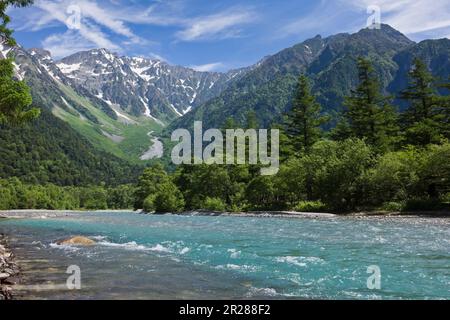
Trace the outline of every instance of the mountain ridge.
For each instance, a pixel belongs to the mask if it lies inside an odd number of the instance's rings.
[[[238,81],[234,83],[218,96],[183,117],[176,120],[166,129],[166,134],[177,128],[191,128],[195,120],[202,120],[205,128],[219,128],[231,117],[239,124],[245,124],[246,113],[255,111],[260,125],[265,127],[280,121],[283,114],[287,112],[291,106],[293,93],[297,84],[298,75],[304,73],[311,79],[313,91],[322,105],[325,113],[333,115],[341,111],[343,99],[358,83],[356,59],[360,56],[365,56],[371,60],[380,79],[385,93],[392,94],[404,89],[407,78],[407,71],[411,66],[412,59],[405,61],[404,67],[398,59],[403,60],[401,53],[420,51],[418,55],[427,62],[433,74],[450,74],[450,66],[443,60],[450,60],[450,40],[427,40],[434,46],[434,51],[420,49],[424,42],[417,43],[409,39],[403,34],[388,25],[382,25],[380,30],[366,28],[352,34],[342,33],[324,38],[317,36],[283,50],[267,59],[264,63],[250,71]],[[439,56],[438,62],[428,63],[437,59],[433,56]]]

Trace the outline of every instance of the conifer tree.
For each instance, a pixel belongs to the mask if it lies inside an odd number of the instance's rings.
[[[313,144],[321,138],[322,134],[321,126],[328,121],[327,117],[321,115],[321,106],[316,100],[315,96],[312,94],[308,78],[303,74],[299,79],[298,86],[295,95],[292,108],[286,119],[286,133],[290,139],[290,142],[296,153],[308,153]]]
[[[441,133],[443,134],[446,139],[450,139],[450,94],[448,94],[450,90],[450,77],[449,77],[446,83],[442,84],[441,87],[447,90],[447,95],[440,97],[439,102],[439,106],[437,111],[438,113],[438,119],[437,119],[439,124]]]
[[[23,123],[35,118],[39,115],[39,110],[34,108],[30,108],[32,101],[29,87],[22,81],[18,81],[14,79],[14,69],[12,55],[0,60],[0,123],[6,123],[14,125]],[[0,3],[0,45],[10,47],[16,44],[12,36],[12,30],[7,27],[10,21],[10,17],[6,13],[6,9],[10,6],[22,7],[31,4],[33,0],[2,0]]]
[[[286,150],[299,155],[307,155],[310,151],[313,145],[321,138],[323,133],[321,127],[324,124],[328,121],[327,117],[321,115],[321,106],[316,100],[315,96],[312,94],[308,78],[303,74],[299,79],[298,86],[295,94],[292,108],[287,117],[286,124],[286,132],[291,148]],[[312,184],[312,176],[308,174],[306,178],[305,185],[308,200],[312,200],[313,195]]]
[[[440,131],[439,120],[440,116],[438,111],[439,103],[439,99],[435,85],[435,80],[433,76],[429,71],[426,65],[422,60],[415,58],[413,62],[413,67],[409,74],[409,86],[400,94],[400,98],[409,102],[408,108],[402,115],[401,123],[405,133],[407,143],[414,145],[426,145],[432,143],[438,143],[442,137]]]
[[[382,152],[390,149],[397,141],[397,135],[398,129],[396,124],[397,120],[397,115],[395,109],[390,103],[391,98],[382,94],[380,82],[370,61],[364,58],[358,58],[358,72],[359,84],[355,91],[354,89],[350,96],[345,98],[344,104],[347,108],[344,114],[345,123],[337,127],[345,128],[349,135],[357,138],[366,139],[367,143]]]

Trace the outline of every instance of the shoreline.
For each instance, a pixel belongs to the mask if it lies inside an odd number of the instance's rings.
[[[219,212],[200,210],[189,211],[178,213],[147,213],[141,210],[135,211],[130,209],[116,210],[60,210],[30,209],[18,209],[16,210],[0,210],[0,219],[16,219],[39,218],[55,218],[68,217],[81,214],[100,213],[126,213],[156,215],[200,216],[223,217],[247,217],[270,218],[353,218],[376,217],[381,218],[385,217],[394,218],[450,218],[450,212],[440,211],[400,212],[384,212],[380,211],[370,212],[360,212],[340,214],[328,213],[301,212],[287,211],[263,211],[241,212]]]
[[[0,300],[11,300],[14,298],[14,294],[13,287],[18,283],[20,274],[20,269],[18,265],[15,261],[15,256],[9,247],[6,235],[0,233]]]

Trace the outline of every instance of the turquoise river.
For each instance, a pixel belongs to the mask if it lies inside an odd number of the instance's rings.
[[[127,212],[118,213],[101,213],[70,214],[66,217],[22,219],[0,219],[0,232],[6,234],[23,272],[23,280],[16,288],[19,298],[58,299],[450,299],[450,219],[401,217],[276,218],[209,216],[144,215]],[[59,246],[56,241],[78,235],[86,236],[96,241],[96,245],[88,247]],[[80,271],[81,290],[67,290],[68,266],[78,266]],[[372,287],[374,277],[379,280],[379,287]],[[380,275],[372,273],[378,268]]]

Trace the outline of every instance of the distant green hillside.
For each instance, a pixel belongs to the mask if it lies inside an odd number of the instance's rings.
[[[108,153],[99,150],[94,147],[83,137],[72,129],[68,124],[52,115],[48,110],[43,109],[40,118],[25,126],[13,128],[0,126],[0,178],[16,177],[25,182],[42,184],[51,183],[59,185],[84,185],[105,183],[111,185],[126,183],[135,181],[141,170],[139,166],[133,165]]]

